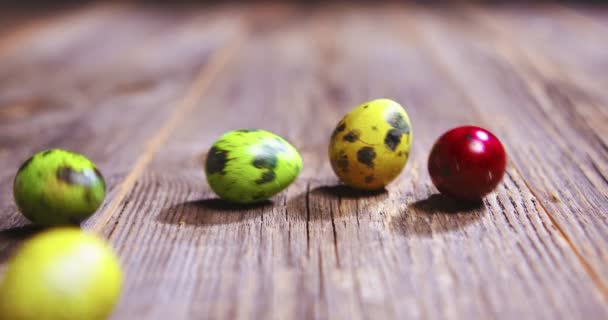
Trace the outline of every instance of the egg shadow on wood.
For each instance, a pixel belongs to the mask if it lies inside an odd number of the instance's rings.
[[[251,204],[238,204],[215,198],[211,199],[207,199],[188,201],[174,205],[169,208],[162,210],[156,220],[162,223],[180,225],[202,226],[209,225],[221,225],[237,223],[249,219],[255,219],[260,217],[264,211],[269,210],[273,205],[272,201],[268,200]]]
[[[351,187],[344,185],[336,185],[332,186],[324,186],[313,189],[312,192],[317,192],[325,195],[344,199],[367,198],[371,198],[381,196],[388,196],[388,191],[384,188],[376,190],[365,190],[355,189]]]
[[[322,220],[329,220],[351,216],[355,216],[362,211],[372,210],[373,205],[381,202],[388,198],[388,193],[385,189],[373,191],[366,191],[358,190],[342,185],[334,186],[321,186],[302,193],[287,202],[287,214],[298,219],[307,221]]]
[[[442,194],[434,194],[425,199],[417,201],[409,206],[421,211],[431,213],[460,213],[473,212],[481,209],[484,207],[483,200],[481,199],[470,201],[461,201],[452,199]]]
[[[404,236],[410,236],[414,235],[428,237],[438,233],[444,233],[457,230],[461,230],[470,225],[478,221],[486,212],[483,200],[468,202],[464,202],[451,199],[441,194],[434,194],[425,199],[417,201],[409,205],[407,211],[402,213],[398,216],[392,218],[390,225],[391,230]]]
[[[24,241],[36,235],[45,230],[44,228],[30,224],[23,226],[11,228],[4,230],[0,231],[0,263],[4,263],[15,251],[20,245]]]

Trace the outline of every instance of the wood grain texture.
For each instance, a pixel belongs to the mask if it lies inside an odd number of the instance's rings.
[[[598,110],[604,106],[590,104],[591,97],[584,95],[583,88],[571,88],[577,85],[564,75],[573,73],[563,72],[560,78],[551,77],[545,70],[559,70],[560,66],[540,62],[546,60],[541,57],[529,59],[528,51],[530,47],[523,47],[514,42],[502,43],[504,35],[488,26],[477,30],[490,30],[494,32],[477,32],[469,25],[454,20],[442,19],[454,23],[437,28],[427,27],[428,38],[435,40],[436,50],[449,65],[450,71],[458,77],[461,83],[473,83],[476,92],[467,94],[483,118],[487,114],[493,115],[486,121],[495,125],[506,124],[497,130],[509,143],[511,147],[517,146],[517,150],[509,153],[544,211],[548,213],[564,239],[572,248],[594,279],[604,296],[608,298],[608,274],[605,266],[606,214],[608,210],[605,191],[607,181],[604,176],[608,157],[608,149],[601,137],[602,125],[597,132],[584,115],[591,113],[601,122],[604,115]],[[483,73],[497,76],[498,71],[503,81],[491,82],[484,80]],[[507,124],[519,121],[520,130],[513,130]],[[456,56],[464,55],[476,58],[464,62]],[[485,26],[488,20],[498,21],[492,15],[480,23]],[[472,69],[477,70],[474,75],[463,71]],[[504,29],[515,29],[514,25],[506,25]],[[439,29],[446,32],[442,34],[431,32]],[[551,141],[550,146],[538,147]],[[557,163],[556,159],[568,159]]]
[[[9,56],[30,71],[0,62],[0,84],[12,90],[0,91],[0,160],[0,258],[5,259],[18,242],[32,234],[10,201],[13,169],[31,152],[55,145],[88,154],[109,178],[110,192],[102,209],[82,226],[107,237],[120,255],[127,279],[114,319],[546,319],[608,319],[606,206],[608,202],[606,129],[608,95],[600,90],[607,77],[595,68],[606,63],[605,43],[594,47],[585,41],[599,37],[591,28],[603,28],[597,17],[550,5],[530,9],[461,7],[445,9],[397,5],[300,7],[268,4],[253,6],[163,8],[110,5],[102,11],[86,7],[52,23],[58,35],[63,28],[80,29],[57,42],[44,29],[27,36],[57,47],[24,42],[21,53],[36,47],[35,53]],[[404,103],[413,121],[414,149],[404,173],[383,192],[359,193],[340,186],[327,161],[327,144],[332,130],[343,114],[363,101],[385,96]],[[206,184],[202,167],[209,146],[225,131],[240,128],[262,128],[279,134],[294,144],[304,157],[304,169],[298,181],[270,201],[251,206],[236,206],[217,200]],[[511,158],[503,183],[479,205],[466,207],[437,195],[426,172],[427,154],[436,138],[450,127],[471,123],[484,126],[499,135]],[[580,44],[574,47],[543,29],[546,24]],[[570,17],[593,20],[592,27]]]
[[[75,59],[66,60],[64,65],[56,61],[40,60],[36,56],[23,58],[38,66],[32,74],[19,73],[14,77],[6,77],[2,98],[8,102],[2,109],[2,163],[0,185],[2,203],[0,225],[5,228],[22,226],[26,222],[17,212],[12,202],[12,180],[18,165],[34,152],[53,147],[59,147],[85,154],[94,161],[105,175],[109,187],[108,198],[113,198],[114,188],[130,170],[135,160],[144,148],[143,144],[171,114],[171,108],[165,107],[181,97],[196,74],[195,68],[201,68],[213,52],[238,33],[239,25],[238,17],[233,17],[234,12],[223,15],[212,15],[202,12],[195,14],[185,11],[169,15],[153,10],[123,12],[120,22],[109,19],[103,23],[96,36],[98,43],[84,47]],[[11,229],[2,234],[8,236],[2,245],[6,248],[12,247],[15,232],[20,235],[20,231]],[[47,73],[63,72],[59,77],[50,78]],[[107,38],[107,34],[123,32],[120,36]]]

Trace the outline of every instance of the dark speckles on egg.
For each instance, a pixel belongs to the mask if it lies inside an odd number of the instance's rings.
[[[252,163],[253,166],[259,169],[273,169],[276,167],[277,163],[277,159],[276,155],[271,153],[271,154],[266,153],[256,156],[256,157]]]
[[[384,141],[384,145],[385,143],[386,147],[393,151],[395,151],[401,141],[402,133],[399,129],[394,128],[387,131]]]
[[[375,99],[360,104],[345,115],[338,124],[329,144],[328,153],[332,169],[344,184],[354,188],[366,190],[374,190],[384,187],[399,175],[407,162],[412,139],[409,118],[406,111],[398,102],[388,99]]]
[[[25,163],[15,178],[13,188],[15,202],[21,213],[34,224],[45,226],[60,225],[65,224],[73,219],[84,220],[94,212],[101,204],[105,195],[105,185],[100,173],[92,162],[83,156],[66,150],[52,149],[37,153]]]
[[[275,179],[276,175],[274,171],[272,170],[270,170],[263,173],[261,178],[256,180],[255,183],[259,185],[271,182]]]
[[[349,142],[354,142],[358,140],[360,136],[360,131],[355,129],[353,130],[352,130],[345,135],[344,134],[343,140]]]
[[[410,132],[410,128],[402,114],[401,114],[397,112],[392,112],[387,118],[387,123],[392,126],[392,127],[401,131],[401,133],[406,134]]]
[[[349,163],[348,157],[345,151],[341,150],[338,155],[337,164],[338,168],[343,171],[345,172],[348,171]]]
[[[263,176],[255,181],[256,184],[262,184],[271,182],[275,179],[276,175],[274,171],[277,165],[278,160],[276,150],[270,146],[265,146],[260,154],[257,155],[252,163],[253,166],[259,169],[268,169],[261,175]]]
[[[56,172],[56,176],[58,180],[68,184],[75,184],[75,177],[73,176],[75,173],[71,168],[67,167],[59,167]]]
[[[269,198],[281,191],[294,181],[300,171],[302,160],[296,149],[280,136],[264,130],[240,130],[227,132],[214,143],[209,153],[208,160],[218,159],[215,172],[221,170],[222,174],[207,174],[206,177],[210,187],[220,198],[237,203],[252,203]]]
[[[373,162],[376,156],[376,153],[372,147],[364,147],[360,149],[359,149],[357,153],[357,159],[359,162],[364,164],[370,168],[374,168],[374,162]]]
[[[56,172],[56,176],[58,180],[68,184],[73,185],[77,184],[79,181],[78,175],[81,175],[81,173],[75,171],[69,167],[59,167]]]
[[[392,112],[387,118],[387,122],[391,125],[392,129],[389,130],[386,134],[384,141],[385,146],[392,151],[395,151],[401,142],[402,136],[404,134],[409,134],[410,130],[409,126],[406,120],[403,115],[397,112]]]
[[[227,156],[228,158],[228,152],[224,150],[220,149],[216,147],[212,147],[209,152],[206,162],[206,170],[207,174],[221,173],[224,174],[224,170],[228,161]]]
[[[59,181],[72,185],[87,186],[93,186],[104,179],[99,179],[99,177],[95,171],[90,169],[84,169],[80,171],[79,171],[66,166],[63,167],[59,167],[56,172],[56,176]]]
[[[345,124],[344,120],[341,120],[338,125],[335,129],[332,134],[332,137],[334,137],[338,134],[342,132],[346,129],[346,122]]]

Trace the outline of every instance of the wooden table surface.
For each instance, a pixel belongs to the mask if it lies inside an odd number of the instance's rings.
[[[22,241],[36,232],[18,212],[12,200],[12,180],[21,162],[37,151],[57,146],[88,155],[105,175],[109,191],[102,208],[81,226],[107,237],[120,256],[127,277],[114,319],[608,319],[608,8],[576,8],[553,5],[530,7],[440,7],[381,5],[292,6],[276,4],[169,7],[103,3],[28,14],[0,10],[0,261],[5,262]],[[413,121],[414,145],[410,160],[400,178],[379,194],[356,194],[340,187],[328,163],[327,144],[334,126],[346,112],[365,100],[389,97],[404,104]],[[303,155],[305,167],[298,180],[269,203],[244,209],[217,201],[205,181],[202,162],[211,143],[229,129],[254,127],[273,131],[293,143]],[[445,130],[466,123],[489,128],[503,141],[510,159],[503,183],[476,208],[465,208],[438,197],[428,175],[425,162],[433,142]]]

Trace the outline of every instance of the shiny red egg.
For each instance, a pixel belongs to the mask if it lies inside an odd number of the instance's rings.
[[[491,192],[500,182],[504,174],[506,166],[506,153],[501,143],[497,137],[487,130],[476,126],[462,126],[450,130],[441,136],[434,145],[431,151],[428,162],[428,169],[433,183],[440,192],[452,198],[471,201],[479,199]]]

